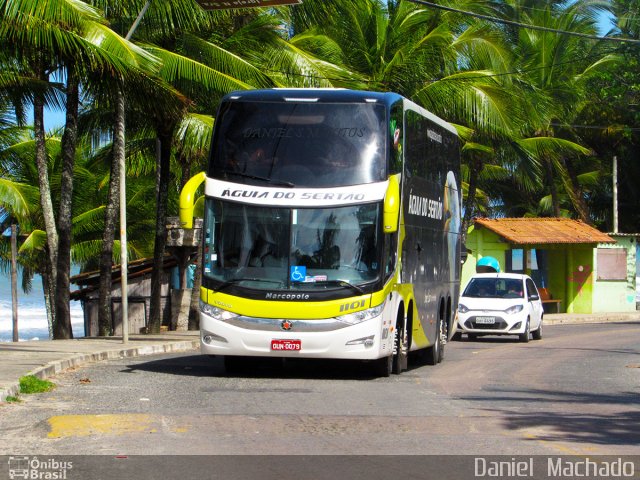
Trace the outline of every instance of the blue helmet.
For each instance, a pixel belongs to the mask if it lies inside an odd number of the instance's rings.
[[[493,257],[487,256],[478,260],[476,266],[476,273],[500,273],[500,266],[498,261]]]

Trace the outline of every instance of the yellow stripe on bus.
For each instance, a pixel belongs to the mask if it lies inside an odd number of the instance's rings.
[[[206,289],[203,287],[201,293],[201,299],[211,305],[234,313],[251,317],[270,318],[315,319],[330,318],[355,312],[370,308],[372,295],[369,294],[334,300],[310,301],[295,296],[306,294],[291,292],[283,292],[282,297],[290,296],[293,298],[284,298],[276,300],[262,300],[242,298]]]

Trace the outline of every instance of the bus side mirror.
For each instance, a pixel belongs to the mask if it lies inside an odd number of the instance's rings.
[[[389,177],[389,184],[385,195],[383,217],[383,229],[384,233],[395,233],[398,229],[400,209],[400,194],[399,175],[393,175]]]
[[[186,228],[190,229],[193,228],[194,201],[195,193],[199,186],[203,183],[206,178],[206,172],[200,172],[187,181],[180,194],[179,205],[179,216],[182,228]]]

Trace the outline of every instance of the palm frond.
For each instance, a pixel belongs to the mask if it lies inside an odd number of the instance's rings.
[[[39,205],[39,190],[31,185],[15,182],[5,178],[0,178],[0,207],[9,212],[20,221],[25,221],[27,217],[32,216]]]
[[[244,90],[253,88],[253,85],[242,81],[229,75],[186,56],[150,45],[145,45],[145,49],[161,59],[162,65],[158,74],[164,80],[188,92],[200,89],[209,92],[214,91],[220,93],[227,93],[234,90]]]

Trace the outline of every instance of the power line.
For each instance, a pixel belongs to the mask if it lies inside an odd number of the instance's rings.
[[[542,31],[574,36],[591,39],[609,41],[622,42],[640,44],[640,40],[627,38],[609,37],[605,37],[594,35],[580,33],[546,27],[527,24],[476,13],[439,5],[422,0],[408,0],[412,2],[438,9],[470,16],[492,22],[505,24],[529,29]]]
[[[555,127],[560,127],[576,129],[594,130],[598,130],[635,131],[640,131],[640,127],[632,127],[625,125],[610,125],[606,126],[602,125],[581,125],[569,124],[553,123],[548,124]]]

